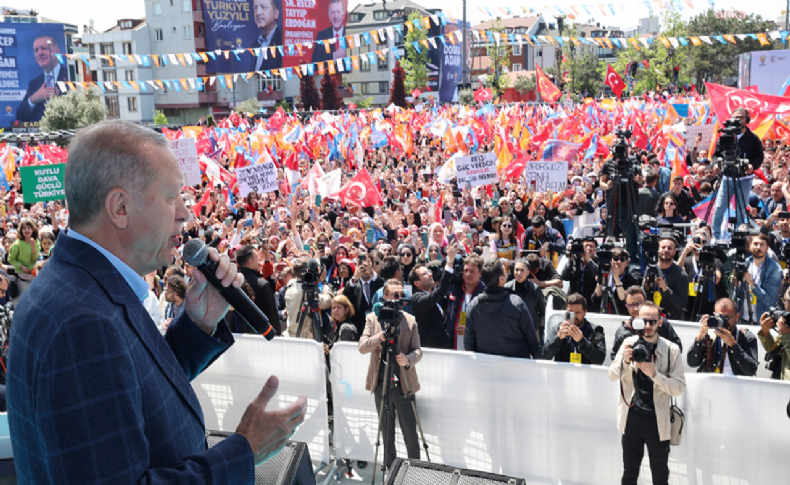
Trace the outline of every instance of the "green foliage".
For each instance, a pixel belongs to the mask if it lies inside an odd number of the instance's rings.
[[[40,130],[43,132],[81,128],[103,120],[106,116],[106,108],[97,90],[91,89],[86,92],[71,91],[64,95],[51,98],[47,103],[45,112],[40,123]]]
[[[474,92],[470,89],[464,89],[459,91],[458,96],[458,103],[464,105],[468,105],[474,103]]]
[[[351,102],[357,106],[357,109],[368,109],[372,107],[374,102],[374,97],[368,97],[366,98],[353,98]]]
[[[510,64],[511,47],[508,46],[501,42],[498,47],[496,43],[486,48],[486,52],[491,61],[492,73],[486,86],[494,88],[495,92],[494,98],[501,96],[505,89],[509,87],[510,78],[502,75],[506,69],[509,70]],[[501,36],[501,33],[505,31],[500,19],[497,19],[490,30],[494,36]],[[497,80],[497,73],[500,74]]]
[[[402,66],[405,72],[405,88],[407,92],[411,93],[415,88],[423,91],[427,89],[428,83],[428,74],[427,65],[430,59],[429,50],[423,46],[420,46],[420,52],[413,46],[412,42],[418,42],[427,38],[428,34],[427,29],[422,28],[418,29],[414,28],[411,32],[406,33],[404,45],[405,46],[406,56],[401,59]],[[419,20],[423,17],[422,13],[418,11],[414,11],[409,16],[407,22],[414,20]]]
[[[282,107],[283,110],[287,112],[292,110],[291,106],[289,104],[286,100],[280,100],[274,105],[273,109],[275,112],[278,108]]]
[[[154,124],[157,125],[165,125],[169,124],[167,118],[162,110],[154,110]]]
[[[213,115],[208,115],[207,118],[207,123],[206,123],[208,127],[212,127],[215,126]]]
[[[536,89],[537,85],[536,83],[536,79],[534,75],[517,75],[514,85],[517,92],[522,95],[526,94]]]
[[[255,98],[250,98],[237,104],[233,110],[240,114],[244,113],[248,113],[255,114],[259,113],[261,106],[260,102]]]
[[[602,74],[600,70],[601,62],[594,53],[593,46],[583,44],[578,46],[571,42],[566,42],[564,46],[558,47],[557,52],[558,65],[544,70],[555,77],[555,83],[560,90],[582,93],[586,91],[593,96],[603,87],[605,67]],[[564,25],[562,36],[581,38],[579,27],[575,24],[570,26]],[[563,79],[561,74],[567,70],[569,79],[567,84]],[[560,62],[564,54],[566,60],[565,64]]]

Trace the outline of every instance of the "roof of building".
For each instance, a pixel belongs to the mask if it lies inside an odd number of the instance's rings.
[[[117,21],[116,25],[111,28],[104,31],[105,33],[110,32],[116,32],[126,30],[138,30],[146,25],[146,19],[144,18],[142,19],[121,19]],[[132,27],[122,27],[122,22],[132,22]]]
[[[497,21],[499,22],[499,26],[508,29],[525,28],[529,29],[540,20],[541,16],[537,16],[533,17],[517,17],[493,20],[486,21],[473,26],[474,29],[489,29],[497,27]]]
[[[412,11],[416,10],[425,12],[429,14],[434,14],[441,11],[441,9],[430,9],[423,6],[410,0],[391,0],[386,3],[386,8],[384,2],[370,3],[361,3],[348,12],[361,15],[360,19],[355,22],[348,21],[347,25],[350,30],[356,24],[380,23],[384,25],[402,22],[408,15]],[[374,12],[386,10],[390,14],[386,17],[381,19],[374,19]]]

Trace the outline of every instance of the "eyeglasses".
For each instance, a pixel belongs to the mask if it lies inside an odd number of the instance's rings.
[[[630,259],[623,257],[615,257],[617,258],[612,258],[612,261],[617,262],[626,262]]]
[[[671,202],[667,202],[666,201],[665,206],[675,206],[675,203]]]
[[[501,224],[500,227],[505,228],[511,228],[514,227],[510,224]]]
[[[405,252],[400,254],[401,257],[411,257],[412,255],[412,254],[408,252]]]
[[[630,303],[626,304],[626,307],[629,308],[637,308],[641,306],[644,302],[645,301],[640,301],[642,302],[638,302]]]
[[[391,299],[394,300],[398,300],[403,298],[403,295],[400,293],[395,293],[391,295]]]
[[[656,319],[643,319],[645,325],[655,326],[658,324],[658,320]]]

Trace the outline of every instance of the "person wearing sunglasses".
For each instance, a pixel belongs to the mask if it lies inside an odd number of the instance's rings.
[[[628,337],[636,334],[632,326],[633,319],[637,318],[639,313],[639,309],[647,300],[646,293],[642,287],[635,285],[626,288],[624,305],[630,318],[622,322],[621,326],[616,331],[611,353],[611,360],[614,360],[624,340]],[[676,344],[682,352],[683,347],[682,342],[669,321],[664,315],[661,315],[662,323],[658,329],[659,336]]]
[[[681,350],[673,343],[659,336],[658,331],[662,324],[659,307],[654,302],[645,302],[640,307],[638,317],[644,321],[644,330],[641,336],[634,335],[627,338],[609,368],[608,375],[611,381],[620,383],[621,389],[618,407],[618,430],[622,433],[623,467],[622,484],[637,485],[645,444],[648,449],[653,484],[665,485],[669,484],[669,469],[668,464],[670,448],[671,428],[670,412],[671,398],[681,396],[685,391],[686,385]],[[645,362],[635,362],[633,347],[640,338],[651,350],[651,359]]]
[[[515,260],[521,249],[521,244],[516,237],[514,224],[512,218],[503,218],[498,228],[497,237],[492,240],[490,244],[491,254],[495,254],[497,258],[503,258],[511,261]]]
[[[626,294],[625,289],[639,284],[638,280],[627,271],[630,259],[627,251],[623,248],[614,248],[612,251],[611,269],[607,277],[603,277],[603,281],[598,281],[591,299],[589,300],[591,308],[600,309],[600,313],[626,315],[629,313],[625,305]],[[612,297],[604,309],[602,306],[604,287],[610,288]]]
[[[547,227],[545,218],[541,216],[535,216],[531,222],[531,227],[527,228],[525,232],[522,247],[529,250],[539,250],[541,257],[549,259],[556,269],[558,263],[558,255],[565,251],[565,242],[559,231],[551,227]]]
[[[657,224],[660,225],[664,224],[669,225],[676,224],[680,224],[685,222],[682,217],[678,215],[678,203],[676,198],[672,195],[667,195],[662,200],[658,218],[657,219]]]

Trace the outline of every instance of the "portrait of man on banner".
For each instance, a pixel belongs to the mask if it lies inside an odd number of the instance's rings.
[[[32,79],[29,84],[25,96],[17,109],[17,117],[18,121],[39,122],[43,116],[46,106],[46,100],[61,93],[57,83],[68,81],[68,71],[65,66],[61,66],[55,54],[60,54],[60,45],[54,37],[44,35],[36,38],[33,43],[33,52],[36,63],[43,71],[39,76]]]
[[[335,59],[343,58],[347,56],[346,49],[340,47],[340,38],[346,37],[346,7],[343,0],[329,0],[327,10],[327,15],[331,23],[329,27],[317,32],[316,37],[316,44],[313,51],[312,59],[312,63],[328,61]],[[331,39],[335,38],[335,43],[329,45],[329,54],[326,49],[321,41]]]
[[[256,49],[264,49],[268,50],[269,47],[279,46],[283,46],[283,33],[281,25],[281,5],[280,0],[253,0],[253,10],[255,23],[260,32],[252,47]],[[265,55],[252,56],[252,62],[251,71],[260,71],[274,69],[281,67],[282,63],[282,58],[278,55],[272,55],[271,50]]]

